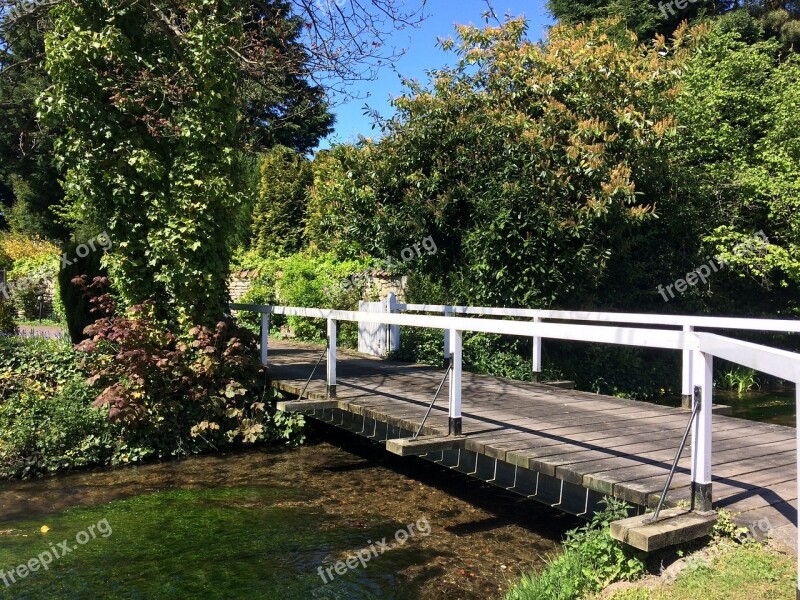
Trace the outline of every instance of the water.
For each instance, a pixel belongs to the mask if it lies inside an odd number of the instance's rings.
[[[416,459],[401,459],[340,433],[327,431],[327,441],[292,450],[265,449],[117,469],[105,469],[40,480],[0,484],[0,569],[6,572],[53,548],[63,553],[62,540],[76,548],[47,566],[7,586],[0,580],[0,598],[27,599],[277,599],[482,599],[501,598],[511,583],[558,550],[558,542],[565,531],[579,524],[574,518]],[[318,572],[339,562],[383,538],[391,548],[343,574],[324,584]],[[395,535],[413,523],[415,535],[403,544],[397,544]]]
[[[792,427],[796,427],[796,398],[794,390],[753,391],[739,395],[735,392],[722,390],[714,390],[713,400],[715,404],[730,406],[732,410],[731,416],[740,418]],[[671,406],[681,406],[681,398],[658,398],[655,403]]]

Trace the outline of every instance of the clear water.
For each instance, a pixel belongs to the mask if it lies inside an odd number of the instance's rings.
[[[714,403],[732,407],[732,416],[740,418],[792,427],[796,427],[796,396],[794,390],[761,391],[753,391],[739,395],[734,392],[721,390],[714,390]],[[680,406],[681,398],[659,398],[655,403],[671,406]]]
[[[367,599],[501,598],[511,583],[556,551],[563,532],[579,523],[572,518],[421,461],[397,458],[348,439],[290,450],[267,449],[110,470],[99,470],[40,480],[0,484],[0,569],[7,572],[48,550],[65,540],[77,548],[51,564],[7,586],[0,578],[0,598],[19,599],[282,599]],[[384,537],[392,548],[325,584],[318,573]],[[416,535],[403,544],[396,543],[395,534],[424,517],[430,525],[430,536]],[[78,546],[75,537],[105,519],[112,531],[108,538],[99,535]]]

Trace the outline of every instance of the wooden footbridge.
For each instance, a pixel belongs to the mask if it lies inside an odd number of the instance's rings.
[[[800,355],[699,330],[723,329],[800,332],[799,321],[713,318],[402,305],[390,301],[385,312],[354,312],[317,309],[232,305],[232,309],[262,313],[262,359],[268,366],[272,385],[294,399],[279,404],[283,410],[298,411],[385,444],[389,450],[402,455],[415,455],[580,516],[593,514],[603,496],[613,496],[630,502],[641,514],[657,505],[667,484],[666,507],[686,504],[691,510],[665,511],[657,523],[645,523],[644,517],[616,532],[630,543],[651,550],[676,539],[697,537],[709,531],[712,509],[726,508],[736,514],[736,520],[756,535],[797,528],[797,429],[713,414],[712,360],[714,356],[794,382],[800,381]],[[540,372],[542,338],[660,348],[683,353],[683,392],[690,405],[683,410],[534,383],[461,372],[461,341],[466,330],[534,338],[533,371]],[[336,348],[338,321],[357,321],[396,339],[399,325],[445,329],[447,369],[407,364]],[[270,317],[273,313],[328,320],[328,348],[268,339]],[[438,311],[446,316],[418,314]],[[442,396],[431,408],[432,398]],[[398,342],[390,338],[386,348]]]

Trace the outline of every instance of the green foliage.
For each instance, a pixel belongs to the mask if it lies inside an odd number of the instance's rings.
[[[255,336],[222,320],[213,329],[198,325],[184,332],[173,333],[155,319],[153,305],[132,307],[125,316],[107,316],[99,319],[85,330],[89,337],[75,348],[86,355],[82,364],[90,374],[89,383],[101,389],[93,405],[107,409],[112,422],[122,424],[127,442],[135,449],[145,450],[125,456],[126,460],[134,460],[149,455],[160,457],[185,455],[228,445],[272,441],[277,437],[296,438],[303,420],[282,420],[289,432],[280,430],[271,419],[275,411],[264,401],[259,385],[265,382]],[[106,293],[93,298],[93,304],[102,314],[112,315],[116,312],[114,302]],[[100,277],[85,289],[94,294],[104,289],[106,282]]]
[[[60,252],[58,248],[50,242],[16,233],[1,235],[0,244],[9,258],[10,263],[8,271],[9,288],[12,301],[16,310],[22,313],[23,318],[30,320],[39,319],[40,309],[39,297],[46,294],[52,282],[55,288],[52,306],[46,305],[44,309],[52,309],[54,320],[58,321],[63,318],[63,306],[59,299],[57,276]]]
[[[322,254],[311,251],[306,251],[283,257],[265,259],[252,252],[238,257],[237,263],[241,268],[257,270],[258,274],[247,294],[241,300],[242,304],[274,304],[303,307],[321,307],[345,310],[356,310],[363,293],[358,279],[353,276],[367,271],[373,264],[373,260],[338,260],[332,253]],[[293,336],[301,340],[323,343],[326,338],[326,325],[324,321],[293,317],[285,318],[276,316],[271,319],[271,326],[278,331],[287,324]],[[357,324],[342,322],[339,329],[340,344],[344,347],[355,347],[357,343]],[[240,319],[255,332],[260,325],[260,317],[244,314]]]
[[[737,32],[726,33],[724,27],[716,27],[704,40],[699,51],[690,61],[684,79],[684,87],[675,104],[676,116],[685,128],[680,141],[674,148],[675,159],[684,164],[691,181],[690,203],[700,206],[706,197],[715,200],[703,217],[704,245],[701,257],[712,254],[726,260],[726,268],[716,279],[714,305],[716,310],[729,312],[745,306],[749,312],[774,313],[797,307],[797,290],[800,283],[800,221],[797,217],[800,199],[800,116],[796,103],[800,88],[800,61],[795,54],[781,61],[780,45],[776,40],[747,45]],[[768,241],[747,252],[736,252],[737,247],[753,239],[756,232]]]
[[[109,343],[95,340],[85,363],[88,373],[80,364],[80,357],[66,339],[0,337],[0,478],[31,476],[99,464],[123,464],[155,457],[180,456],[201,451],[263,442],[297,443],[302,440],[303,417],[276,413],[269,403],[272,398],[263,395],[251,370],[260,368],[252,340],[237,349],[236,340],[198,330],[183,337],[189,347],[176,354],[167,347],[176,338],[150,321],[147,326],[105,329],[121,352],[103,355],[102,347],[110,348]],[[104,375],[114,370],[115,381],[128,395],[126,399],[139,408],[139,419],[109,421],[107,412],[91,405],[104,403],[114,395],[98,387]],[[210,354],[208,342],[216,342],[214,355]],[[97,376],[89,382],[85,381],[90,373]],[[195,348],[191,340],[202,342]]]
[[[12,303],[1,298],[0,299],[0,335],[12,335],[17,332],[16,317],[16,312]]]
[[[106,256],[109,272],[128,306],[156,298],[162,317],[210,323],[223,314],[232,234],[241,197],[236,188],[237,163],[234,149],[239,116],[237,90],[239,67],[230,44],[244,35],[237,1],[227,0],[212,3],[196,0],[185,3],[184,30],[179,40],[169,38],[161,28],[148,26],[149,7],[99,0],[74,4],[60,4],[53,8],[54,28],[47,36],[47,70],[54,88],[40,100],[44,118],[65,131],[55,144],[56,155],[65,168],[66,216],[74,225],[87,225],[107,229],[116,249]]]
[[[738,367],[724,373],[722,380],[724,389],[735,390],[740,396],[758,386],[756,378],[756,371],[753,369],[749,369],[742,367]]]
[[[44,33],[50,25],[45,14],[32,14],[27,8],[19,19],[8,19],[6,13],[0,23],[0,135],[0,229],[4,216],[7,225],[13,232],[32,237],[66,238],[67,234],[63,224],[59,223],[50,209],[60,203],[64,193],[58,181],[58,171],[52,160],[54,134],[37,119],[36,98],[52,84],[43,67]],[[11,3],[5,2],[4,10],[8,9]]]
[[[0,478],[23,477],[71,470],[89,465],[104,464],[110,461],[113,452],[114,442],[112,430],[103,411],[91,407],[92,391],[79,379],[72,379],[58,393],[51,395],[31,390],[25,390],[0,403]]]
[[[449,290],[459,303],[481,305],[536,306],[592,304],[614,261],[627,260],[632,236],[655,226],[655,202],[670,203],[664,189],[665,141],[677,133],[666,107],[694,34],[683,33],[673,44],[649,48],[640,45],[615,22],[596,23],[586,27],[555,27],[546,46],[525,41],[525,22],[515,19],[496,29],[459,28],[459,39],[443,44],[459,59],[456,67],[433,72],[430,89],[411,84],[409,93],[395,101],[397,115],[385,125],[381,142],[362,141],[358,146],[337,147],[315,160],[315,183],[310,195],[307,234],[313,244],[342,256],[397,256],[409,243],[432,235],[440,251],[415,262],[414,269],[447,281]],[[653,255],[666,236],[648,237]]]
[[[267,153],[262,160],[260,170],[261,176],[258,201],[255,207],[253,217],[253,247],[262,255],[278,254],[283,255],[300,250],[304,241],[303,237],[307,190],[313,182],[311,163],[302,155],[288,148],[280,146]]]
[[[712,534],[713,539],[718,542],[724,540],[731,541],[752,540],[746,527],[737,526],[732,520],[732,514],[726,510],[718,510],[717,520],[713,527]]]
[[[506,600],[578,600],[589,594],[598,592],[613,582],[634,580],[644,575],[646,571],[641,553],[631,551],[628,547],[610,537],[610,522],[628,517],[627,504],[609,497],[604,510],[594,515],[591,522],[584,527],[569,532],[565,541],[563,553],[557,557],[540,573],[526,576],[507,593]]]

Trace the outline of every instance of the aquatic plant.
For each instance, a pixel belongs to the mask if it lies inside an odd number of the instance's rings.
[[[756,379],[756,371],[753,369],[749,369],[741,367],[736,368],[728,371],[723,375],[723,385],[725,389],[734,390],[740,395],[760,387]]]

